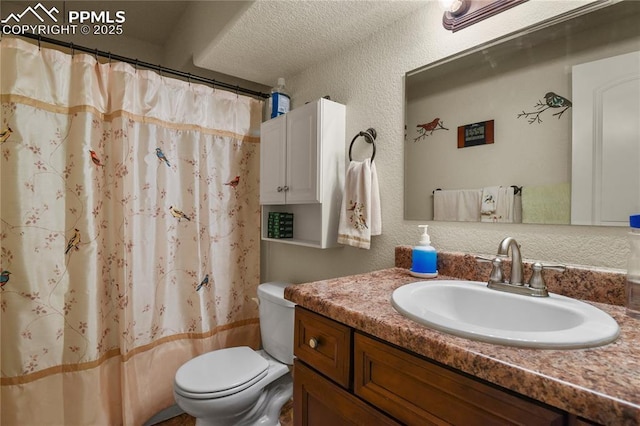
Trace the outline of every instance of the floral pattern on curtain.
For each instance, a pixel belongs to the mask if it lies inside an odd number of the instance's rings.
[[[259,346],[258,311],[254,301],[260,272],[259,155],[258,134],[263,101],[164,77],[120,63],[100,64],[90,55],[71,55],[35,46],[18,39],[3,38],[1,50],[0,189],[1,346],[2,424],[58,424],[91,425],[138,424],[173,403],[172,388],[174,372],[183,362],[203,352],[233,345]]]

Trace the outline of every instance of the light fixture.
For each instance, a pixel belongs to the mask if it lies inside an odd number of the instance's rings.
[[[490,17],[512,7],[527,1],[528,0],[439,0],[441,6],[445,11],[443,17],[443,27],[454,32]]]
[[[471,0],[439,0],[441,7],[445,10],[445,14],[449,14],[452,16],[459,16],[465,13],[469,8]]]

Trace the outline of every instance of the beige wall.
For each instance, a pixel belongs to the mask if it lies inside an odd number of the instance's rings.
[[[403,244],[413,245],[418,239],[418,222],[405,221],[403,217],[404,73],[432,62],[576,8],[589,2],[530,0],[495,17],[455,33],[445,31],[441,24],[442,13],[436,1],[426,2],[425,7],[385,28],[351,49],[346,50],[330,60],[319,63],[295,76],[286,76],[295,106],[325,95],[347,105],[347,130],[345,149],[355,133],[373,126],[378,132],[376,160],[382,203],[383,235],[374,237],[371,250],[362,250],[349,247],[326,250],[311,249],[277,243],[262,243],[263,280],[284,280],[296,283],[373,270],[392,266],[394,261],[394,247]],[[624,269],[628,250],[625,228],[565,226],[482,224],[429,222],[433,245],[438,249],[489,254],[495,254],[499,242],[506,236],[514,236],[521,244],[524,257],[528,259]]]

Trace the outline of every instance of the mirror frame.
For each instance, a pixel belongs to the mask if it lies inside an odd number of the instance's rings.
[[[405,80],[420,73],[466,56],[506,42],[550,27],[607,7],[615,3],[619,3],[621,1],[614,2],[611,0],[597,0],[593,2],[535,24],[523,28],[499,37],[495,39],[459,52],[428,64],[409,71],[405,73]]]

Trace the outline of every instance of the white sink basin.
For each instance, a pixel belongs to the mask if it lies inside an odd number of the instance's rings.
[[[449,280],[419,281],[400,287],[393,292],[392,304],[399,313],[430,328],[474,340],[519,347],[554,349],[574,349],[605,345],[615,340],[619,334],[619,326],[611,316],[592,305],[554,293],[547,297],[535,297],[513,294],[490,289],[482,282]]]

